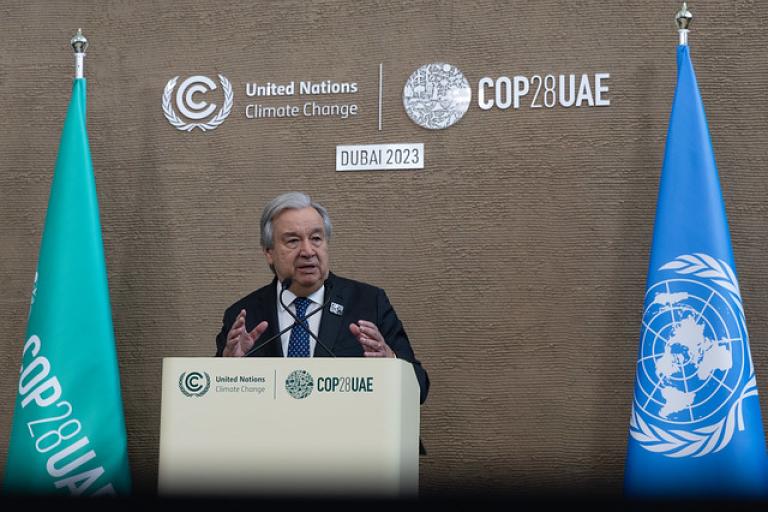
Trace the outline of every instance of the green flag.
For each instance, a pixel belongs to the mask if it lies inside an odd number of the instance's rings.
[[[4,483],[4,492],[14,494],[49,494],[80,495],[129,494],[131,486],[124,419],[96,191],[86,128],[86,80],[81,78],[74,81],[72,96],[64,126],[49,201],[23,352],[17,396]]]

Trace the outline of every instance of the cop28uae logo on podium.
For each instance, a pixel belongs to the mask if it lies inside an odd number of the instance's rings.
[[[304,370],[295,370],[288,375],[285,382],[286,392],[295,399],[302,399],[307,397],[311,394],[314,387],[314,380],[310,373]]]
[[[187,78],[179,85],[175,95],[175,102],[172,100],[179,76],[175,77],[168,81],[165,87],[162,102],[163,112],[170,124],[180,130],[190,132],[198,127],[203,132],[217,128],[230,114],[233,104],[233,91],[232,86],[228,79],[222,75],[218,76],[224,95],[223,105],[213,117],[210,116],[217,110],[217,105],[212,102],[196,99],[195,95],[201,95],[217,89],[216,82],[205,76],[198,75]],[[186,122],[178,116],[174,107],[174,102],[176,108],[183,116],[193,122]]]
[[[407,115],[418,125],[428,129],[444,129],[450,127],[461,119],[467,111],[471,100],[471,89],[467,80],[462,72],[454,66],[446,63],[432,63],[420,67],[408,78],[403,91],[403,102]]]
[[[649,285],[646,296],[634,401],[630,423],[630,435],[645,449],[671,457],[698,457],[719,451],[729,444],[736,429],[744,431],[742,403],[746,397],[757,396],[756,381],[748,345],[748,336],[738,282],[734,272],[728,263],[703,253],[681,255],[658,269],[667,272],[665,278]]]

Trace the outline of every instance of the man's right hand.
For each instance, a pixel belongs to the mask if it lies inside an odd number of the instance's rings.
[[[263,332],[268,328],[268,321],[263,321],[257,325],[249,333],[246,329],[245,324],[246,312],[243,308],[232,326],[227,335],[226,345],[222,353],[223,357],[242,357],[246,352],[252,348]]]

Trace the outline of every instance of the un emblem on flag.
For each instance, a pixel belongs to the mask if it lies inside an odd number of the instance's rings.
[[[727,263],[702,253],[683,255],[659,268],[670,276],[649,286],[646,295],[636,376],[635,391],[630,433],[645,449],[673,457],[700,456],[721,450],[730,442],[737,422],[740,430],[744,430],[741,405],[745,397],[757,395],[742,304],[735,273]]]

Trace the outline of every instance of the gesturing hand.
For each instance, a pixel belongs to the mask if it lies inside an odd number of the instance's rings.
[[[241,357],[250,350],[261,335],[268,327],[268,321],[263,321],[255,326],[253,330],[247,331],[245,325],[246,312],[243,308],[239,314],[227,335],[226,345],[222,353],[223,357]]]
[[[397,356],[387,344],[377,327],[374,323],[365,320],[361,320],[356,324],[351,322],[349,329],[363,347],[365,357],[384,357],[393,358]]]

